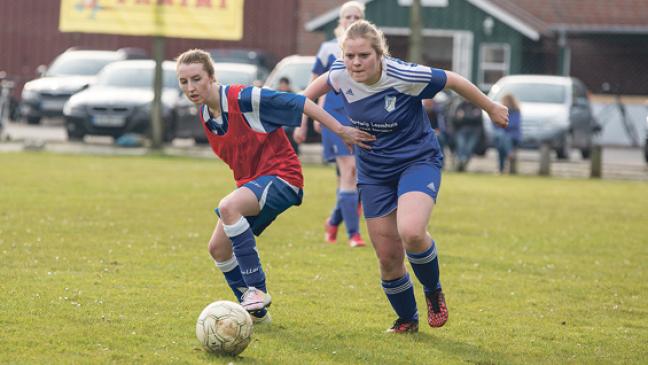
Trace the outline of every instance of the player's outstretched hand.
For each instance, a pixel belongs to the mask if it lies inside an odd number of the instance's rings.
[[[370,142],[375,140],[377,138],[375,136],[368,133],[352,127],[346,126],[342,126],[338,134],[343,140],[347,146],[351,149],[352,145],[357,145],[362,148],[367,149],[371,149],[371,147],[364,142]]]
[[[298,144],[304,143],[306,139],[307,135],[307,128],[299,127],[298,127],[293,130],[293,137],[294,141]]]
[[[509,117],[508,108],[500,103],[494,101],[492,106],[487,112],[491,120],[497,125],[501,127],[508,127]]]

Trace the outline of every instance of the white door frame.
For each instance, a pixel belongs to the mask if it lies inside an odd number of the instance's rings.
[[[472,69],[474,36],[472,32],[460,30],[445,30],[426,28],[422,30],[422,36],[427,37],[447,37],[453,39],[452,70],[463,76],[468,80],[472,80]],[[385,35],[404,36],[409,36],[411,32],[410,28],[400,27],[380,27],[380,29]]]

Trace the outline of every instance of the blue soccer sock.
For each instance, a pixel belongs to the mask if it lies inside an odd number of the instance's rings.
[[[243,279],[247,287],[254,287],[266,292],[265,274],[262,268],[256,246],[256,242],[247,220],[242,216],[239,221],[231,225],[224,225],[225,234],[229,237],[232,243],[234,254],[238,262]]]
[[[353,190],[345,191],[341,190],[338,195],[338,204],[340,208],[345,224],[349,238],[353,235],[359,232],[358,200],[358,194],[357,190]]]
[[[229,286],[239,302],[241,301],[241,297],[244,291],[247,287],[241,273],[241,271],[235,256],[232,256],[230,259],[223,262],[215,262],[217,268],[222,271]]]
[[[329,219],[328,223],[333,226],[337,226],[343,221],[343,217],[342,212],[340,207],[339,196],[339,190],[336,190],[336,204],[329,218]]]
[[[221,262],[215,261],[217,268],[221,270],[223,273],[229,286],[239,302],[241,302],[243,293],[247,288],[247,287],[243,279],[241,271],[235,256],[233,256],[228,260]],[[267,311],[265,308],[252,314],[258,317],[263,317]]]
[[[407,272],[403,277],[393,280],[382,280],[382,287],[392,307],[400,319],[407,321],[418,320],[418,313],[414,294],[413,285]]]
[[[430,293],[441,288],[439,269],[436,246],[434,241],[432,241],[431,245],[428,249],[421,253],[415,253],[407,252],[407,257],[416,276],[423,286],[426,293]]]

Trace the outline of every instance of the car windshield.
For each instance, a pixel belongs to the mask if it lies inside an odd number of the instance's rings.
[[[500,101],[503,96],[509,93],[513,94],[520,102],[541,103],[550,103],[563,104],[566,100],[566,87],[562,85],[539,83],[504,83],[499,86],[495,94],[494,99]]]
[[[56,59],[46,72],[46,76],[67,76],[71,75],[92,76],[97,74],[106,65],[116,60],[116,57],[91,57],[69,56],[64,56]]]
[[[303,90],[307,87],[310,81],[311,77],[311,70],[312,64],[302,63],[296,63],[292,64],[288,64],[277,72],[269,86],[275,90],[278,86],[279,81],[283,76],[289,79],[291,84],[296,91]]]
[[[233,84],[252,85],[255,80],[255,75],[252,73],[239,71],[225,70],[215,70],[216,77],[219,83],[226,85]]]
[[[97,85],[115,87],[142,88],[152,88],[154,80],[154,69],[151,67],[113,67],[111,68],[107,68],[104,72],[100,73]],[[178,88],[175,70],[171,69],[167,69],[163,71],[163,84],[165,88]]]

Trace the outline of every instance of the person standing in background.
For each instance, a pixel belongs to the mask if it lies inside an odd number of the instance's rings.
[[[294,139],[293,133],[295,128],[291,126],[283,126],[284,129],[292,147],[295,153],[299,156],[299,145]],[[279,83],[277,87],[277,91],[284,92],[292,93],[294,92],[291,86],[290,78],[284,76],[279,79]]]
[[[519,104],[517,100],[512,94],[508,93],[503,96],[501,100],[502,104],[509,108],[509,123],[507,127],[500,127],[496,125],[494,131],[496,148],[498,153],[498,170],[500,174],[503,174],[508,162],[509,168],[509,172],[513,173],[512,169],[513,159],[515,155],[515,151],[521,139],[521,114]]]

